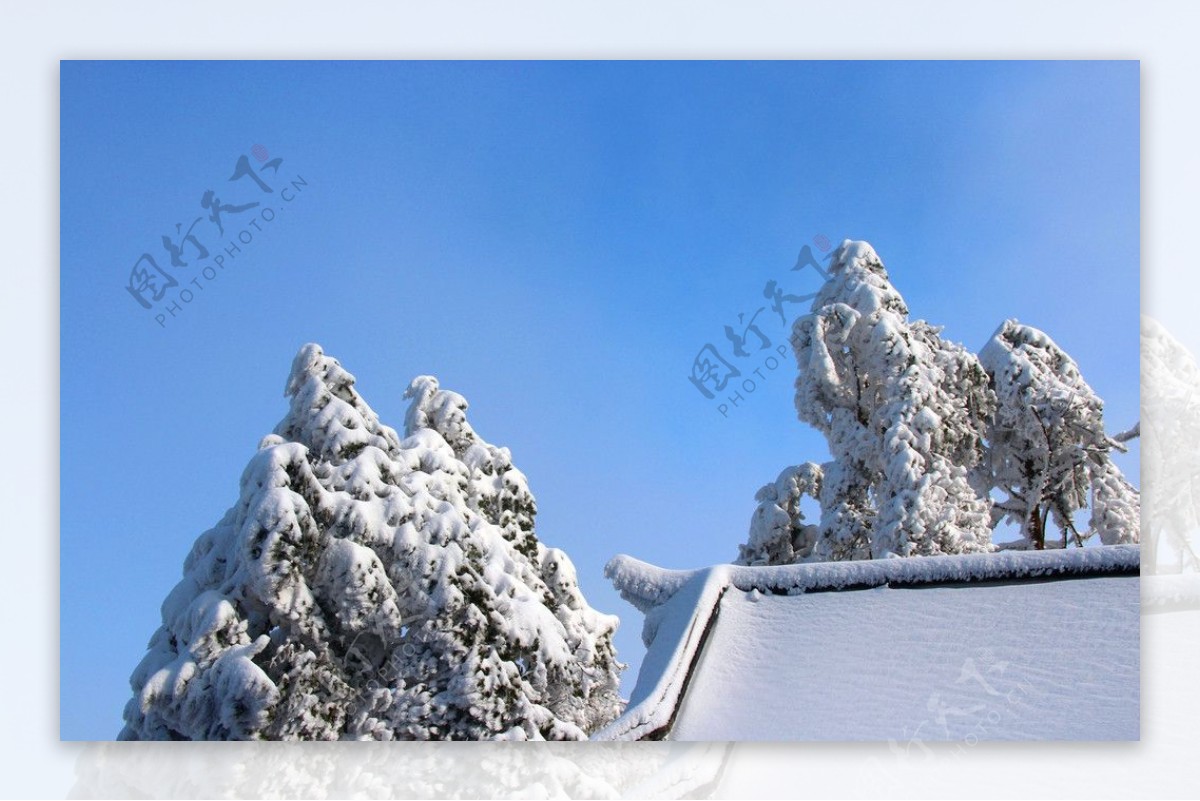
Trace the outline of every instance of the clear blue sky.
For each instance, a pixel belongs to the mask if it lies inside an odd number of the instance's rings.
[[[722,329],[761,307],[768,279],[797,294],[814,289],[812,274],[788,271],[813,237],[866,239],[876,247],[914,315],[945,326],[945,335],[978,350],[1006,316],[1046,329],[1072,356],[1106,402],[1111,429],[1125,429],[1138,415],[1139,206],[1139,68],[1137,62],[183,63],[63,62],[61,86],[61,737],[109,740],[119,731],[129,681],[192,542],[237,499],[240,471],[287,408],[282,393],[291,358],[302,343],[316,340],[358,377],[358,388],[387,424],[402,429],[405,385],[416,374],[430,373],[471,401],[470,420],[486,440],[510,447],[539,502],[538,535],[571,554],[591,604],[623,618],[618,643],[631,687],[641,655],[641,615],[618,599],[601,574],[606,560],[621,551],[667,567],[697,567],[732,559],[746,532],[755,490],[788,464],[827,458],[824,441],[794,419],[791,362],[766,375],[727,418],[687,380],[693,359],[707,342],[750,374],[758,356],[735,362]],[[257,209],[223,213],[224,239],[206,217],[193,231],[213,255],[245,229],[253,236],[211,281],[201,276],[189,244],[175,273],[194,298],[161,328],[124,287],[142,252],[170,268],[161,237],[205,214],[200,197],[211,188],[228,208],[259,201]],[[227,181],[242,154],[274,192],[267,196],[248,177]],[[780,344],[784,328],[769,309],[758,318],[765,335]],[[256,230],[245,223],[266,206],[278,212]],[[1137,449],[1118,464],[1137,484]],[[284,203],[280,190],[299,177],[305,182]]]

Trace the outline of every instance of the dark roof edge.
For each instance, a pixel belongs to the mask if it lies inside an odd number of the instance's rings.
[[[899,586],[1090,577],[1095,576],[1137,574],[1140,568],[1140,545],[1116,545],[1041,551],[1006,551],[991,553],[837,562],[810,563],[770,567],[724,565],[721,571],[731,585],[745,591],[756,589],[765,593],[795,593],[866,588],[888,585]],[[644,612],[667,601],[688,581],[703,570],[667,570],[620,554],[608,563],[604,572],[624,599]]]
[[[634,698],[627,709],[615,720],[592,735],[590,739],[600,741],[662,739],[668,735],[675,718],[679,701],[691,678],[716,616],[720,601],[730,585],[725,567],[719,566],[697,571],[674,571],[686,574],[691,581],[688,591],[680,594],[676,602],[691,612],[679,617],[674,625],[660,625],[650,649],[661,649],[663,658],[661,669],[653,678],[653,686],[649,687],[640,699]],[[634,689],[636,695],[643,677],[639,673],[639,687]],[[642,671],[646,670],[647,662],[643,661]]]

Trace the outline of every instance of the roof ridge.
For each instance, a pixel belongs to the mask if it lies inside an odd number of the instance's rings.
[[[667,602],[685,584],[700,573],[721,569],[729,584],[743,590],[795,593],[866,588],[887,585],[912,585],[1073,577],[1135,573],[1140,570],[1140,546],[1135,544],[1035,551],[1019,551],[851,561],[805,563],[777,566],[746,566],[722,565],[696,570],[674,570],[661,568],[626,555],[617,555],[606,565],[605,574],[624,599],[643,612]]]

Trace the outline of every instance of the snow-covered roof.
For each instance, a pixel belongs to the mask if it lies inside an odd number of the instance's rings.
[[[664,570],[623,555],[611,561],[606,572],[624,598],[647,615],[643,637],[648,649],[626,712],[592,738],[716,740],[887,739],[910,745],[926,740],[1018,739],[1137,739],[1139,731],[1139,546],[1109,547],[754,567],[722,565],[694,571]]]

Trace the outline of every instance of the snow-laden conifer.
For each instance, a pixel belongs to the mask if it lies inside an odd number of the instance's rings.
[[[759,503],[752,518],[748,542],[740,547],[736,565],[781,565],[807,560],[811,555],[818,531],[817,525],[805,524],[800,504],[804,495],[815,499],[819,496],[823,474],[822,466],[811,463],[784,468],[774,482],[764,485],[754,497]]]
[[[811,313],[795,322],[793,340],[799,371],[796,383],[796,406],[799,418],[825,434],[833,457],[820,493],[822,519],[812,558],[819,560],[960,553],[990,549],[989,504],[969,479],[982,453],[984,429],[991,401],[985,373],[975,357],[960,346],[941,338],[939,329],[922,321],[909,321],[909,311],[874,250],[867,243],[846,241],[833,256],[830,277],[814,301]]]
[[[739,564],[774,564],[993,551],[992,530],[1004,519],[1015,521],[1029,541],[1042,548],[1048,518],[1078,545],[1094,534],[1105,544],[1138,542],[1139,496],[1109,457],[1122,444],[1104,432],[1101,401],[1082,378],[1075,363],[1044,333],[1008,320],[978,356],[941,336],[941,328],[909,318],[909,310],[874,250],[866,243],[846,240],[832,255],[829,277],[806,315],[794,323],[792,341],[798,367],[795,401],[798,417],[825,435],[832,459],[819,467],[809,464],[785,469],[776,481],[760,488],[747,542],[739,549]],[[798,502],[803,494],[817,498],[822,513],[818,528],[806,524]],[[1078,531],[1073,515],[1086,507],[1092,512],[1085,531]]]
[[[1003,323],[981,352],[981,360],[991,377],[999,405],[988,433],[992,484],[1005,495],[996,506],[1001,514],[1020,526],[1023,537],[1035,548],[1045,547],[1047,524],[1053,521],[1064,539],[1079,543],[1094,534],[1105,544],[1138,542],[1140,497],[1111,461],[1110,452],[1123,447],[1104,432],[1103,403],[1083,378],[1075,362],[1044,332],[1011,319]],[[1086,531],[1078,531],[1074,513],[1090,506],[1091,514]]]
[[[617,619],[593,611],[583,598],[567,555],[540,543],[533,529],[536,504],[508,451],[480,440],[466,421],[466,402],[428,376],[413,380],[404,438],[382,423],[354,388],[354,377],[314,344],[298,353],[286,388],[290,411],[251,460],[242,476],[240,500],[215,527],[199,537],[184,564],[184,576],[162,605],[162,623],[131,679],[134,694],[125,711],[124,739],[578,739],[619,714],[618,664],[611,641]]]

